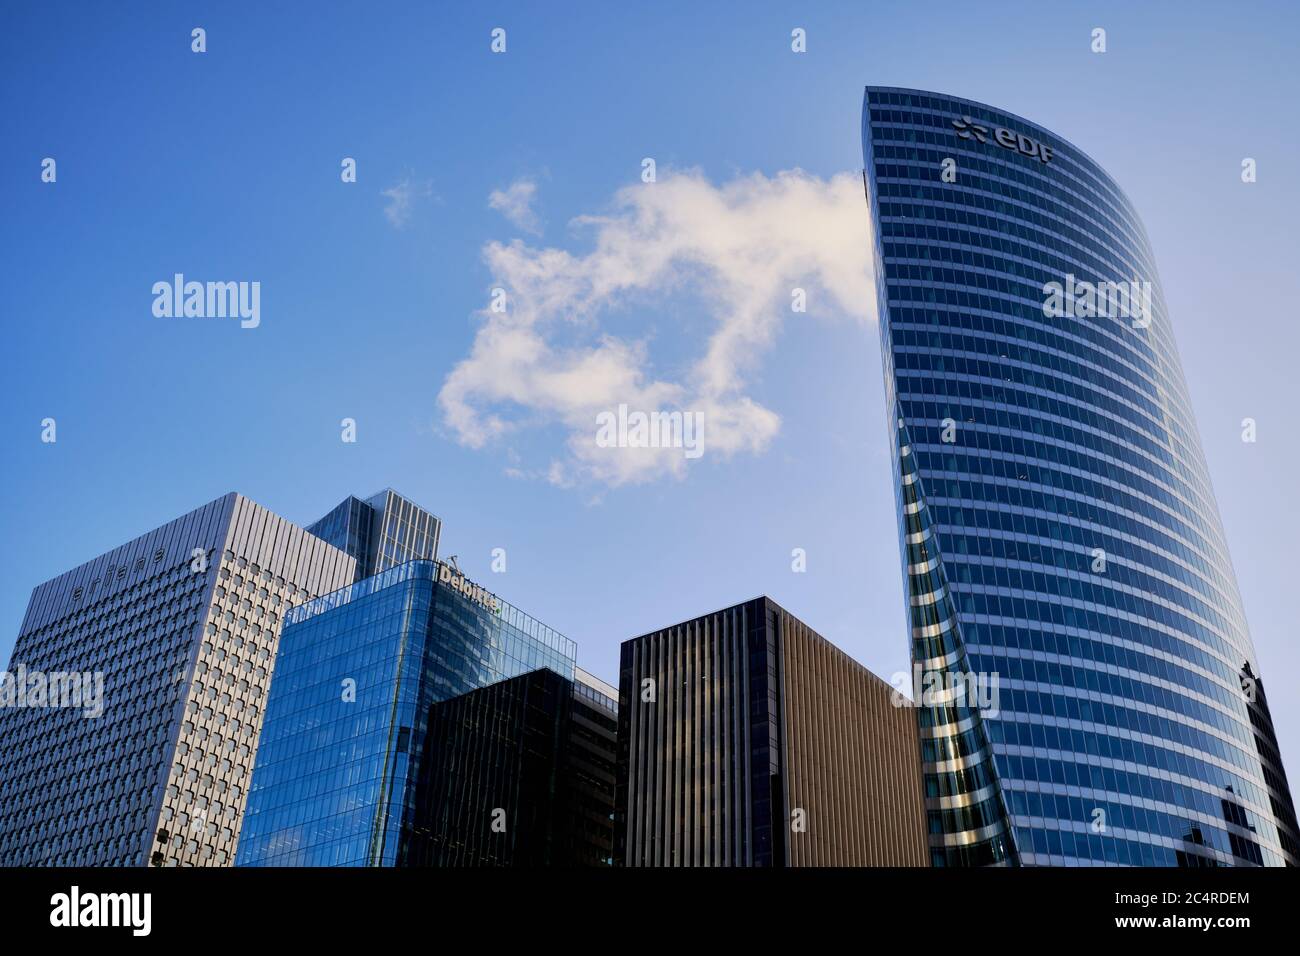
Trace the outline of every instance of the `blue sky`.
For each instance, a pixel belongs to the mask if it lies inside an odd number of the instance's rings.
[[[33,585],[228,491],[239,491],[294,521],[312,521],[344,496],[393,486],[444,518],[444,552],[508,600],[578,641],[581,666],[614,680],[620,640],[765,592],[884,677],[907,664],[877,336],[836,256],[866,206],[843,207],[834,177],[859,171],[861,87],[873,83],[934,89],[993,103],[1047,126],[1084,148],[1116,177],[1138,207],[1153,243],[1290,776],[1300,772],[1291,552],[1300,524],[1292,499],[1300,453],[1294,433],[1297,275],[1296,9],[1277,4],[931,3],[384,4],[382,8],[295,4],[9,4],[0,13],[0,222],[5,262],[0,553],[0,656],[7,660]],[[642,251],[665,241],[651,219],[696,213],[718,200],[722,229],[744,240],[617,288],[578,296],[585,312],[542,315],[554,376],[516,379],[497,348],[470,366],[469,423],[448,420],[447,383],[493,319],[483,311],[502,275],[535,276],[550,249],[587,282],[625,225]],[[594,390],[629,375],[637,392],[699,399],[718,331],[757,316],[767,324],[736,348],[731,411],[762,409],[763,438],[686,464],[614,474],[573,457],[573,423]],[[805,236],[809,290],[807,314],[732,311],[737,290],[716,278],[717,256],[759,263],[788,229]],[[193,279],[261,282],[261,325],[153,317],[151,286],[180,272]],[[642,158],[655,158],[661,182],[641,185]],[[1258,160],[1258,183],[1240,183],[1241,158]],[[1108,52],[1090,53],[1090,30],[1107,29]],[[507,573],[490,573],[490,551],[507,549]],[[340,182],[342,158],[357,159],[358,182]],[[57,419],[58,443],[39,441],[44,417]],[[57,159],[57,183],[40,182],[40,161]],[[190,52],[193,27],[207,29],[207,53]],[[1258,442],[1241,442],[1240,421],[1258,420]],[[806,29],[808,53],[790,52],[793,28]],[[357,420],[357,443],[340,441],[342,418]],[[791,572],[791,549],[806,549],[807,573]],[[494,27],[506,29],[506,53],[488,49]]]

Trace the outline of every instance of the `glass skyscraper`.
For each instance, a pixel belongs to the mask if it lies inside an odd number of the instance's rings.
[[[872,219],[884,367],[914,667],[944,679],[918,703],[931,860],[936,865],[1293,865],[1300,861],[1294,811],[1149,243],[1133,206],[1110,177],[1070,142],[1013,114],[964,99],[913,90],[868,87],[863,113],[864,173]],[[993,707],[961,691],[976,686],[995,689]]]
[[[436,560],[442,523],[436,516],[389,488],[363,500],[351,495],[306,530],[354,557],[357,562],[356,579],[361,580],[400,564],[417,559]]]
[[[398,866],[453,859],[463,863],[493,856],[477,849],[457,857],[444,841],[429,841],[430,792],[438,792],[444,806],[465,807],[472,798],[445,786],[449,777],[421,761],[448,759],[427,736],[432,716],[442,736],[450,722],[472,715],[521,713],[528,702],[528,687],[503,688],[492,699],[476,698],[453,708],[436,705],[544,667],[560,676],[571,690],[575,675],[575,645],[569,639],[478,587],[444,564],[416,559],[288,611],[237,856],[238,865],[340,866]],[[491,753],[532,753],[537,734],[486,734],[480,738]],[[511,840],[520,817],[531,807],[503,806]],[[485,815],[476,833],[487,834],[492,821]],[[468,756],[459,768],[461,775],[472,776]],[[523,786],[532,788],[532,775],[513,778]]]

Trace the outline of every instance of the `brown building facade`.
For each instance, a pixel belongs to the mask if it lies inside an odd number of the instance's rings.
[[[928,864],[916,719],[911,706],[895,707],[893,689],[765,596],[624,642],[620,665],[619,764],[615,821],[616,861],[626,866],[907,866]]]

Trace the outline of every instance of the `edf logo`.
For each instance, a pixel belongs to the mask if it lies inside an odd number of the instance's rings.
[[[996,127],[993,131],[993,139],[1002,147],[1016,150],[1024,155],[1036,158],[1045,163],[1050,161],[1053,155],[1051,147],[1041,143],[1023,134],[1015,133],[1003,127]],[[965,116],[951,121],[960,138],[976,140],[981,143],[988,143],[989,128],[975,123],[971,117]]]

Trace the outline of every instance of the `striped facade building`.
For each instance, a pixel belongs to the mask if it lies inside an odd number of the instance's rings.
[[[916,717],[911,707],[887,685],[770,599],[763,597],[624,642],[621,649],[618,771],[615,804],[615,860],[625,866],[894,866],[927,864]]]

